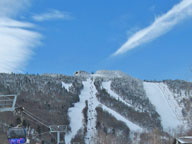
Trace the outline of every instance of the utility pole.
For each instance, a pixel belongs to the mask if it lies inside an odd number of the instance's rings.
[[[67,126],[65,125],[53,125],[49,126],[51,134],[52,133],[56,133],[57,135],[57,144],[61,144],[65,144],[65,140],[64,139],[62,143],[61,142],[60,137],[61,133],[64,133],[64,135],[67,131]]]

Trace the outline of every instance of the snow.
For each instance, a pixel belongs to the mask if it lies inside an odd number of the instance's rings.
[[[96,135],[97,131],[96,130],[96,123],[97,117],[96,108],[101,105],[103,109],[111,114],[118,120],[125,122],[126,125],[133,131],[139,131],[143,129],[140,127],[128,120],[116,112],[107,107],[99,102],[96,96],[97,91],[95,86],[94,83],[94,76],[93,76],[91,77],[90,77],[85,81],[83,83],[84,88],[83,89],[81,92],[80,96],[80,101],[74,104],[74,107],[70,108],[68,112],[68,115],[70,119],[70,122],[71,132],[66,134],[65,136],[65,140],[66,144],[70,144],[71,141],[75,136],[80,129],[84,127],[83,121],[84,119],[83,113],[82,112],[86,105],[85,102],[88,101],[88,113],[87,132],[85,138],[85,144],[94,143],[94,139]],[[106,88],[109,87],[110,83],[104,83],[104,88],[106,85]],[[113,96],[117,98],[117,95],[111,91],[109,91]]]
[[[102,85],[103,88],[107,91],[109,95],[118,101],[119,101],[130,107],[131,107],[136,110],[139,111],[139,109],[135,107],[134,107],[126,101],[123,99],[117,94],[113,91],[111,89],[111,81],[106,81],[108,82],[103,82]]]
[[[83,81],[83,85],[84,87],[79,97],[80,101],[74,104],[74,107],[70,108],[68,112],[68,115],[70,119],[70,123],[71,131],[70,133],[66,134],[65,138],[66,144],[70,144],[70,142],[75,136],[80,129],[84,128],[84,122],[83,124],[84,117],[82,112],[86,105],[84,101],[88,101],[88,111],[87,115],[88,117],[87,128],[87,132],[85,138],[85,142],[86,144],[93,143],[97,132],[96,129],[96,122],[97,118],[96,107],[100,106],[104,109],[103,110],[108,112],[118,120],[123,122],[129,127],[131,131],[143,131],[143,128],[142,128],[133,122],[130,121],[121,115],[117,112],[100,103],[97,98],[96,95],[97,91],[94,82],[95,75],[91,75],[86,81]],[[143,82],[144,86],[144,88],[149,99],[154,106],[161,117],[163,128],[168,131],[170,129],[176,128],[181,125],[182,125],[183,121],[182,113],[181,112],[181,108],[178,104],[174,97],[174,94],[171,92],[166,84],[162,83]],[[120,101],[128,106],[132,106],[127,101],[123,99],[117,94],[113,91],[111,89],[111,81],[107,81],[102,83],[102,87],[105,88],[110,95],[112,97],[115,99]],[[71,84],[67,84],[63,82],[62,81],[62,86],[68,90],[73,85]]]
[[[71,133],[67,134],[65,137],[66,144],[70,144],[70,142],[75,136],[80,129],[83,128],[83,118],[84,120],[83,114],[82,112],[86,105],[85,102],[87,99],[88,103],[88,119],[87,130],[88,130],[85,141],[86,143],[87,144],[93,141],[94,136],[96,133],[96,128],[95,130],[96,122],[96,112],[95,108],[97,107],[99,103],[96,97],[96,88],[95,88],[93,80],[92,80],[90,78],[83,82],[84,88],[81,93],[79,97],[80,97],[80,101],[77,103],[75,103],[74,107],[70,108],[68,112],[69,118],[70,116],[70,121]]]
[[[86,80],[84,83],[83,81],[84,88],[81,93],[79,97],[80,97],[80,101],[77,103],[75,103],[74,107],[70,108],[68,112],[68,117],[69,115],[70,121],[71,133],[67,134],[66,133],[65,140],[66,144],[70,144],[71,139],[77,134],[78,130],[80,130],[83,126],[83,114],[82,112],[86,105],[85,106],[85,102],[89,97],[89,87],[87,87],[88,83]]]
[[[118,120],[123,122],[129,127],[131,131],[142,131],[143,129],[137,125],[123,117],[123,116],[113,110],[102,104],[101,104],[104,111],[106,111],[112,115]]]
[[[162,124],[165,130],[167,130],[171,128],[176,128],[180,125],[182,125],[182,121],[178,118],[182,117],[179,111],[179,107],[175,101],[172,93],[165,84],[161,83],[143,82],[144,86],[144,88],[148,97],[151,102],[156,108],[156,110],[159,114],[161,116]]]
[[[97,118],[96,107],[100,104],[98,100],[97,99],[96,95],[97,91],[94,84],[94,79],[93,78],[89,79],[88,80],[89,85],[86,86],[90,88],[89,92],[90,96],[88,100],[88,116],[87,131],[86,139],[85,140],[86,144],[93,143],[94,143],[94,139],[96,134],[96,122]]]
[[[164,94],[164,96],[172,110],[175,114],[178,120],[179,119],[180,121],[184,121],[182,113],[182,109],[179,105],[174,97],[174,95],[169,89],[167,85],[163,83],[159,83],[157,84],[158,86]]]
[[[62,84],[62,88],[65,88],[68,92],[71,86],[72,88],[72,83],[67,83],[61,82]]]

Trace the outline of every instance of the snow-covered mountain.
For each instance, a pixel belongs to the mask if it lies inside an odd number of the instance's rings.
[[[38,75],[10,74],[0,74],[0,94],[18,94],[17,104],[23,106],[40,120],[49,125],[67,125],[68,127],[67,131],[64,137],[66,144],[76,142],[88,144],[101,143],[113,144],[141,143],[145,140],[148,144],[152,138],[153,140],[153,135],[158,133],[160,140],[165,143],[169,143],[172,135],[180,130],[184,131],[191,122],[192,110],[191,111],[192,93],[192,83],[179,80],[167,80],[159,82],[155,81],[144,81],[133,78],[119,71],[97,71],[96,73],[92,74],[82,71],[77,71],[74,76],[67,76],[54,74]],[[42,125],[32,121],[26,116],[25,122],[27,127],[37,132],[41,133],[48,130]],[[0,123],[15,124],[17,117],[9,112],[10,113],[0,113]],[[54,143],[56,136],[47,134],[40,137],[31,137],[35,141],[43,140],[48,143]],[[5,128],[3,132],[0,128],[0,133],[5,132]]]

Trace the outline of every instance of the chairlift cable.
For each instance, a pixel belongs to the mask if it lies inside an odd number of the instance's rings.
[[[49,128],[49,126],[40,121],[29,114],[24,111],[23,113],[24,113],[30,117],[34,120],[38,122],[48,128]]]
[[[51,132],[49,131],[45,132],[43,132],[39,134],[33,134],[30,136],[36,136],[43,135]]]
[[[40,121],[44,121],[45,123],[49,123],[48,122],[42,119],[41,119],[37,116],[25,109],[23,110],[28,113],[32,116],[40,120]]]
[[[32,118],[36,121],[49,128],[47,125],[40,121],[43,121],[47,123],[45,120],[43,120],[36,116],[32,113],[25,109],[24,109],[23,113],[24,113]],[[17,106],[21,107],[23,107],[18,104],[16,104]]]
[[[36,119],[36,121],[40,122],[43,125],[47,127],[49,127],[42,122],[41,121],[44,121],[45,122],[45,120],[42,120],[30,112],[24,109],[23,113],[24,113],[29,116],[30,115],[30,117],[34,119],[34,117],[36,117],[35,119]],[[18,104],[16,104],[18,107],[23,107]],[[9,100],[10,98],[7,98]],[[25,111],[25,112],[24,112]],[[28,114],[27,113],[28,113]],[[30,114],[29,114],[30,113]],[[38,120],[39,119],[39,120]],[[40,120],[41,120],[41,121]]]

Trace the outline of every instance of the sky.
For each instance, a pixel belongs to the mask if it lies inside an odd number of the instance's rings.
[[[94,72],[98,70],[119,70],[139,79],[155,80],[170,79],[177,79],[192,80],[192,45],[191,41],[192,35],[192,0],[168,0],[164,1],[156,0],[119,0],[121,1],[113,0],[96,0],[98,1],[83,0],[79,1],[75,0],[18,0],[0,0],[0,72],[31,73],[37,74],[48,73],[58,73],[68,75],[73,75],[74,71],[83,70],[90,72]]]

